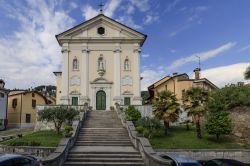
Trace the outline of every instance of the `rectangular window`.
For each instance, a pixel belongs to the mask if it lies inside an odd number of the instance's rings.
[[[4,96],[4,93],[0,93],[0,98],[4,98],[5,94]]]
[[[185,89],[183,89],[182,92],[182,98],[185,92]]]
[[[73,106],[77,106],[78,104],[78,97],[72,97],[72,104]]]
[[[167,85],[165,85],[165,90],[168,90]]]
[[[32,93],[32,97],[35,97],[35,93]]]
[[[124,100],[124,105],[130,105],[130,97],[125,97]]]
[[[32,99],[32,108],[36,108],[36,100]]]
[[[26,114],[26,123],[30,123],[31,121],[31,114]]]
[[[17,107],[17,99],[16,98],[12,100],[12,107],[15,108]]]

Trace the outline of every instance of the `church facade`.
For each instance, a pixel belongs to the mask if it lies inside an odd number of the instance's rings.
[[[147,36],[116,21],[102,14],[100,14],[95,17],[66,31],[56,35],[58,42],[62,49],[62,72],[54,72],[57,78],[57,104],[72,105],[82,105],[86,103],[95,110],[108,110],[117,103],[124,105],[132,104],[135,105],[141,105],[142,103],[140,81],[140,50]]]

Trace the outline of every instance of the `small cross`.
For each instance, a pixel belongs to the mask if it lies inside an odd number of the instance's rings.
[[[102,0],[99,6],[100,8],[100,13],[103,13],[103,9],[104,3],[103,5]]]

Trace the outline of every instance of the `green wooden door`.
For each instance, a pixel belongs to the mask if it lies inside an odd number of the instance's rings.
[[[97,92],[96,95],[96,110],[106,110],[106,95],[104,91],[101,90]]]
[[[72,97],[72,104],[73,106],[77,106],[78,104],[78,97]]]

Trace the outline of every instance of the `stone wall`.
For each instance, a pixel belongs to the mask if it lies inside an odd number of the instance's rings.
[[[231,110],[230,111],[230,116],[232,120],[233,126],[233,130],[232,134],[238,138],[243,142],[249,144],[250,144],[250,107],[238,107]]]
[[[168,149],[158,149],[156,150],[158,154],[162,154],[163,153],[171,155],[181,155],[189,157],[195,160],[210,160],[216,158],[233,159],[246,163],[250,163],[250,150],[238,149],[234,150],[224,149],[216,150],[218,149],[172,149],[174,150]]]

